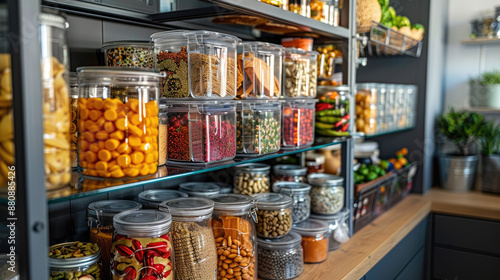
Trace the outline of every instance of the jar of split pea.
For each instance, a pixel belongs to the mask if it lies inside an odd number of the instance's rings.
[[[78,166],[84,175],[98,177],[110,178],[137,177],[156,173],[159,159],[158,146],[159,124],[158,109],[159,90],[158,85],[161,74],[152,70],[111,67],[82,67],[77,69],[79,89],[78,110],[78,149],[79,157]]]

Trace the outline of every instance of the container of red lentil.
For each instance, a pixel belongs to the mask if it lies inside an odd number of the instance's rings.
[[[154,67],[152,44],[150,42],[136,41],[111,41],[103,44],[101,49],[104,55],[105,66],[140,68],[148,68],[150,69]]]
[[[296,100],[286,100],[282,104],[282,146],[285,148],[294,148],[312,145],[314,141],[315,105],[317,101],[316,99],[298,99]]]
[[[170,106],[168,113],[168,140],[167,160],[176,163],[186,163],[203,164],[228,160],[234,158],[236,154],[236,106],[235,101],[173,101],[169,102]]]

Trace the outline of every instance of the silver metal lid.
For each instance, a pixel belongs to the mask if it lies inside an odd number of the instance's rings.
[[[324,221],[311,219],[308,219],[300,223],[296,224],[293,225],[293,230],[298,233],[304,236],[313,236],[319,234],[325,234],[329,229],[329,225],[328,223]]]
[[[83,77],[96,75],[102,77],[107,77],[111,78],[116,77],[129,77],[136,78],[141,76],[151,78],[158,78],[166,76],[157,70],[142,68],[117,67],[109,66],[86,66],[84,67],[79,67],[75,70],[78,72],[78,78]]]
[[[302,238],[298,233],[292,231],[283,237],[272,239],[257,238],[259,248],[260,247],[261,247],[269,249],[275,249],[292,248],[300,245]]]
[[[99,261],[101,257],[100,254],[101,250],[99,246],[99,250],[95,253],[91,255],[81,257],[73,258],[58,259],[53,257],[49,257],[49,266],[55,268],[63,268],[68,269],[73,268],[77,268],[81,266],[89,266]],[[79,242],[77,241],[73,242],[69,242],[57,244],[49,247],[49,252],[55,249],[58,249],[64,247],[70,247]],[[88,244],[88,242],[81,242],[84,244]],[[90,243],[93,244],[95,243]]]
[[[100,213],[104,217],[113,217],[117,214],[124,211],[133,210],[138,210],[142,208],[141,203],[135,201],[125,200],[104,200],[100,201],[94,202],[88,205],[88,210],[89,215]]]
[[[158,207],[162,202],[183,197],[189,197],[186,193],[179,191],[175,190],[163,189],[156,189],[152,190],[147,190],[142,192],[138,194],[138,199],[142,204],[150,206],[154,206],[154,208],[158,208]]]
[[[309,183],[314,186],[326,186],[330,187],[339,186],[343,186],[344,180],[342,177],[337,176],[328,174],[320,173],[312,173],[307,176],[307,178]]]
[[[279,164],[281,165],[274,165],[273,168],[273,172],[274,174],[290,176],[305,176],[307,173],[307,168],[299,165],[283,164]]]
[[[270,171],[271,166],[266,164],[260,163],[248,163],[246,164],[239,165],[234,168],[238,170],[238,171],[249,172],[266,172]]]
[[[233,192],[233,186],[230,184],[218,182],[215,183],[220,187],[220,194],[228,194]]]
[[[267,210],[271,210],[287,208],[291,207],[292,203],[292,200],[290,196],[282,194],[276,193],[257,193],[259,194],[254,194],[251,196],[255,199],[257,208],[260,209]]]
[[[69,27],[69,24],[67,23],[65,18],[59,15],[57,15],[49,13],[40,13],[39,16],[39,24],[42,25],[46,25],[62,29],[65,29]]]
[[[240,210],[243,211],[247,211],[252,205],[254,200],[251,196],[242,194],[219,194],[208,197],[214,201],[214,210],[227,210],[236,211]]]
[[[279,193],[283,193],[288,195],[297,194],[308,194],[310,191],[311,187],[309,184],[297,182],[278,181],[273,184],[273,192]]]
[[[158,236],[167,233],[170,229],[171,222],[172,218],[170,214],[162,211],[154,210],[135,210],[133,211],[127,211],[115,215],[113,222],[116,232],[122,235],[127,235],[131,236],[144,237]]]
[[[197,217],[211,215],[213,211],[214,207],[214,202],[210,199],[194,197],[190,197],[186,198],[180,198],[171,200],[164,204],[165,210],[169,213],[174,217]]]
[[[179,185],[179,189],[187,193],[189,196],[194,197],[206,197],[220,193],[220,188],[217,184],[210,182],[191,182],[187,183],[183,183]]]

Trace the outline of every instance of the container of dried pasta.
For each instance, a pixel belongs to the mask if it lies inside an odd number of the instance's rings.
[[[318,52],[314,51],[306,51],[296,48],[285,48],[284,57],[284,82],[283,95],[287,98],[315,98],[317,94],[316,90],[317,80],[317,62]]]
[[[160,79],[160,96],[167,98],[194,98],[198,99],[217,98],[232,99],[236,96],[237,83],[241,83],[243,77],[236,69],[236,47],[239,40],[236,36],[210,31],[200,31],[177,30],[173,31],[166,31],[152,34],[151,38],[154,43],[154,54],[155,68],[165,73],[167,77]]]

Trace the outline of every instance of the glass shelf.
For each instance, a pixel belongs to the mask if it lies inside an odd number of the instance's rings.
[[[364,137],[369,138],[371,138],[386,135],[394,133],[397,133],[406,131],[411,130],[415,128],[414,126],[410,127],[400,129],[384,131],[378,133],[366,135],[364,135]]]

